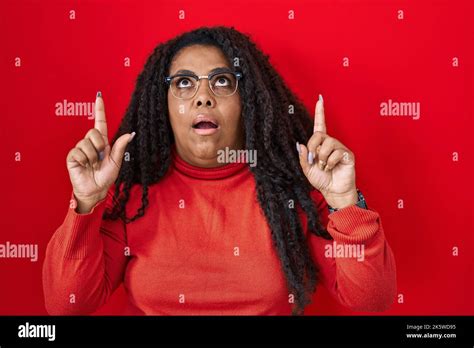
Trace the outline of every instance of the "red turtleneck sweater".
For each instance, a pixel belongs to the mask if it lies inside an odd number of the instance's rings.
[[[125,315],[290,315],[292,307],[291,299],[266,219],[256,197],[255,180],[246,163],[233,163],[217,168],[203,168],[192,166],[179,157],[173,148],[173,163],[165,177],[159,182],[149,187],[149,204],[144,216],[127,225],[120,221],[103,220],[102,215],[106,206],[111,204],[113,190],[87,214],[80,214],[70,207],[62,224],[53,235],[47,247],[43,271],[43,282],[46,310],[52,315],[73,315],[93,313],[105,303],[116,288],[123,282],[128,298]],[[307,238],[312,257],[320,271],[319,280],[340,303],[354,310],[377,311],[387,309],[394,300],[396,288],[395,264],[392,252],[385,238],[379,215],[375,210],[350,206],[328,215],[327,205],[322,195],[316,190],[311,194],[323,222],[335,241],[329,241],[306,232],[307,220],[301,209],[297,207]],[[132,189],[126,216],[133,216],[141,203],[141,188],[138,184]],[[352,243],[351,254],[346,248]],[[347,251],[341,254],[341,246]]]

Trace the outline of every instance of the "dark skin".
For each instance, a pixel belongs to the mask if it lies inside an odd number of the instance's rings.
[[[226,164],[218,162],[218,149],[244,149],[244,140],[241,101],[238,91],[230,96],[217,96],[210,90],[208,80],[202,79],[196,94],[190,99],[177,99],[168,89],[168,107],[169,117],[179,156],[191,165],[205,168],[218,167]],[[126,146],[134,138],[135,132],[122,135],[112,147],[109,143],[103,98],[98,93],[95,105],[95,126],[86,135],[84,139],[80,140],[67,156],[67,166],[77,204],[76,211],[80,213],[89,213],[98,202],[105,198],[108,190],[118,176]],[[331,206],[339,209],[354,204],[357,200],[355,180],[355,164],[353,153],[338,140],[327,135],[326,130],[323,102],[321,97],[316,106],[314,132],[307,145],[299,144],[300,163],[305,175],[313,186],[320,191]],[[198,76],[207,76],[213,69],[226,67],[233,70],[221,50],[213,46],[193,45],[184,48],[178,52],[171,63],[169,75],[173,75],[184,69],[194,72]],[[192,126],[195,119],[201,112],[217,121],[218,127],[212,134],[200,134]]]
[[[214,95],[210,89],[207,79],[202,79],[196,94],[192,99],[177,99],[168,89],[168,103],[169,117],[175,140],[177,151],[181,158],[192,165],[205,168],[221,166],[225,164],[217,162],[218,150],[227,147],[231,149],[243,149],[244,139],[240,96],[238,92],[230,96],[224,97]],[[170,77],[183,69],[190,70],[199,76],[208,75],[213,68],[226,67],[233,70],[222,52],[217,47],[200,45],[193,45],[182,49],[175,56],[171,64],[169,73]],[[197,134],[192,127],[193,119],[201,112],[213,116],[218,122],[219,127],[216,133],[208,135]]]

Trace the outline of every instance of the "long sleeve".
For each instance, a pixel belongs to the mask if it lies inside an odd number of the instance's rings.
[[[395,260],[391,249],[386,239],[379,214],[371,208],[364,209],[354,205],[339,210],[329,215],[325,198],[319,192],[315,192],[318,212],[324,225],[334,240],[326,240],[311,233],[308,234],[308,241],[312,255],[320,271],[319,278],[321,282],[338,302],[354,311],[384,311],[390,307],[396,297],[396,269]]]
[[[123,280],[124,272],[128,258],[126,254],[126,235],[125,224],[120,220],[111,221],[102,219],[102,215],[107,206],[112,202],[112,190],[109,190],[107,197],[96,204],[91,212],[87,214],[78,214],[75,209],[70,207],[62,224],[55,232],[47,246],[43,270],[43,286],[46,311],[52,315],[83,315],[92,313],[101,307]]]

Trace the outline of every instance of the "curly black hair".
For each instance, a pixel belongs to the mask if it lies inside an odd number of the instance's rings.
[[[332,238],[321,224],[314,203],[310,196],[312,188],[302,171],[295,146],[296,142],[306,143],[312,134],[312,119],[301,101],[290,90],[269,61],[269,56],[263,53],[250,38],[232,27],[217,26],[199,28],[182,34],[157,46],[146,61],[143,71],[139,74],[129,106],[113,141],[125,133],[136,132],[136,139],[128,145],[130,161],[124,161],[115,184],[114,205],[103,214],[105,219],[121,219],[127,224],[143,216],[148,205],[148,187],[157,182],[166,174],[171,163],[171,149],[174,139],[168,116],[167,92],[168,86],[164,82],[173,58],[181,48],[193,45],[209,45],[219,48],[233,67],[237,61],[239,70],[244,74],[238,88],[241,98],[246,150],[258,150],[259,166],[249,167],[256,181],[257,198],[269,224],[274,244],[278,253],[287,282],[288,288],[295,298],[292,315],[302,315],[305,306],[311,302],[311,296],[316,289],[317,269],[312,259],[304,232],[296,210],[296,204],[300,205],[307,217],[309,232],[327,239]],[[133,217],[126,217],[125,207],[129,199],[131,187],[136,184],[142,185],[142,204]]]

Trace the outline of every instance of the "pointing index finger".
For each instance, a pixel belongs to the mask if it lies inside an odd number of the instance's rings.
[[[97,94],[95,104],[95,121],[94,128],[98,130],[102,135],[103,136],[106,143],[107,145],[108,143],[108,133],[106,120],[104,103],[102,97],[100,90]]]
[[[319,94],[319,99],[316,104],[315,111],[314,127],[313,132],[317,132],[317,131],[321,132],[326,133],[326,128],[324,110],[324,106],[323,99],[321,94]]]

